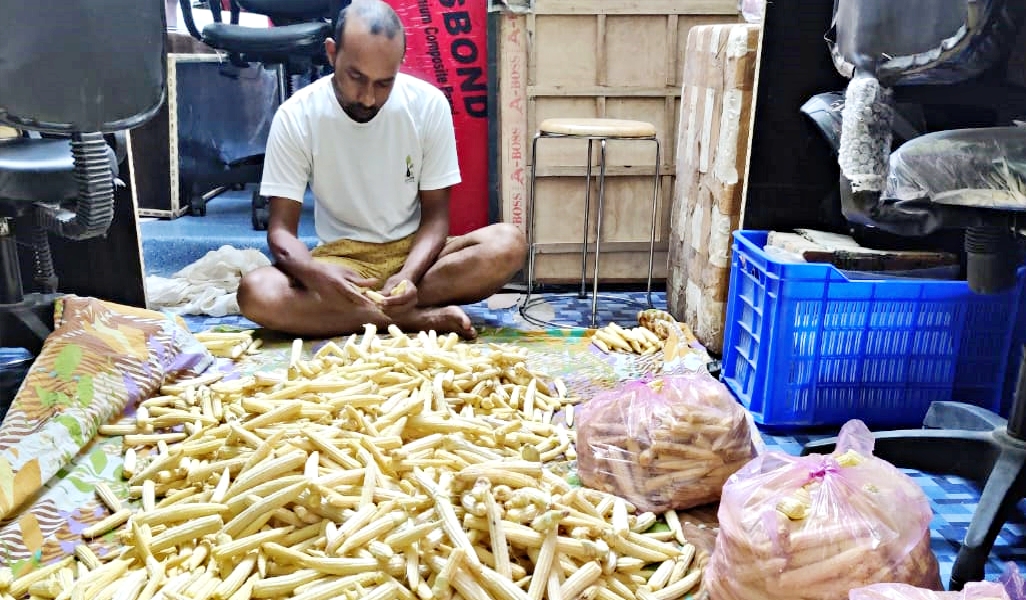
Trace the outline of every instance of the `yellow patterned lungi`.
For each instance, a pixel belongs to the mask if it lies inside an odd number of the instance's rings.
[[[364,278],[377,280],[379,287],[401,270],[410,251],[415,233],[393,242],[378,243],[355,241],[345,239],[317,246],[310,253],[317,260],[349,268]]]

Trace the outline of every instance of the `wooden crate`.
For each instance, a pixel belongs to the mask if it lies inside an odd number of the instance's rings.
[[[182,154],[190,149],[183,141],[179,125],[204,118],[211,126],[228,116],[237,114],[247,116],[246,127],[212,129],[213,133],[201,128],[202,135],[227,145],[258,138],[266,128],[278,105],[278,79],[276,73],[255,64],[235,76],[228,74],[214,78],[221,69],[234,69],[221,54],[200,52],[196,53],[169,53],[167,57],[167,98],[155,117],[134,131],[135,144],[130,147],[131,157],[139,176],[136,201],[139,216],[176,219],[189,211],[197,196],[223,185],[254,182],[235,169],[215,172],[210,164],[203,163],[204,174],[191,179],[182,166],[187,157]],[[195,79],[198,73],[210,74],[201,83]],[[234,138],[226,136],[225,131],[238,135]],[[238,103],[241,99],[246,101],[242,109]],[[221,97],[225,99],[220,103],[213,101]],[[200,135],[194,129],[190,135]]]
[[[736,0],[537,0],[529,10],[517,10],[519,3],[510,0],[492,9],[505,11],[501,18],[499,50],[499,186],[503,220],[527,230],[526,206],[531,164],[531,142],[539,122],[550,117],[602,117],[636,119],[653,123],[662,146],[659,169],[660,183],[657,232],[656,279],[665,278],[673,186],[682,69],[688,32],[696,25],[739,22]],[[539,281],[571,282],[580,278],[580,249],[585,223],[584,207],[586,143],[578,140],[543,140],[538,144],[537,195],[537,276]],[[604,216],[601,276],[604,281],[643,282],[647,272],[654,149],[652,143],[611,141],[607,147],[606,212]],[[591,210],[587,220],[593,241],[597,187],[593,185]]]
[[[188,196],[180,190],[178,174],[179,155],[178,148],[177,123],[178,99],[177,94],[177,63],[190,61],[219,63],[224,60],[211,49],[198,43],[194,45],[191,37],[168,33],[169,49],[183,49],[183,53],[169,52],[167,62],[167,98],[154,118],[141,126],[134,132],[135,145],[129,145],[130,158],[139,179],[134,187],[138,216],[175,219],[187,213],[190,209]]]
[[[739,227],[753,110],[753,91],[755,84],[760,29],[757,25],[736,24],[695,27],[690,31],[687,42],[687,57],[684,63],[675,191],[670,223],[669,268],[667,283],[667,301],[669,312],[677,319],[688,323],[698,339],[712,352],[721,353],[729,284],[731,233]]]

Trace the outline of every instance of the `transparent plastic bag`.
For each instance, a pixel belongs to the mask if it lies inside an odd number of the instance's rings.
[[[1003,573],[999,578],[999,582],[1003,585],[1009,600],[1026,600],[1026,584],[1016,564],[1011,562],[1007,562]]]
[[[1010,600],[1001,583],[968,583],[962,591],[954,592],[941,592],[923,589],[904,584],[893,584],[883,583],[852,590],[849,595],[849,600]]]
[[[939,592],[917,588],[906,584],[877,584],[852,590],[849,595],[849,600],[1026,600],[1026,585],[1015,563],[1008,562],[997,582],[974,582],[966,584],[962,591],[954,592]]]
[[[658,376],[650,381],[631,381],[598,395],[581,407],[576,420],[579,477],[584,485],[623,497],[643,511],[681,510],[716,501],[726,480],[754,456],[752,433],[747,414],[724,386],[705,371]]]
[[[882,197],[890,201],[912,201],[929,200],[935,203],[1020,210],[1026,205],[1026,134],[1023,128],[1013,126],[939,131],[926,134],[907,142],[889,156],[889,176]]]
[[[843,425],[835,453],[798,457],[779,452],[764,452],[725,483],[718,513],[720,532],[704,578],[712,600],[847,600],[850,590],[878,583],[903,583],[931,590],[941,590],[938,563],[931,549],[929,527],[932,515],[927,497],[915,482],[888,462],[872,456],[874,440],[864,423],[854,420]]]
[[[765,4],[765,0],[739,0],[739,8],[742,15],[746,22],[754,24],[761,24],[763,17]]]

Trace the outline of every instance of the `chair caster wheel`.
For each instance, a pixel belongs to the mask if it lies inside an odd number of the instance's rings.
[[[255,190],[252,199],[252,225],[254,230],[259,231],[266,231],[268,227],[269,217],[269,207],[267,198],[260,195],[258,190]]]

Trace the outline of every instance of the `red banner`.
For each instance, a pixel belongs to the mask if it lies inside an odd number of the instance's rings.
[[[452,235],[462,234],[488,225],[488,118],[487,3],[482,0],[388,0],[403,21],[407,35],[407,54],[402,71],[430,82],[444,92],[452,108],[462,180],[452,191],[450,229]]]

